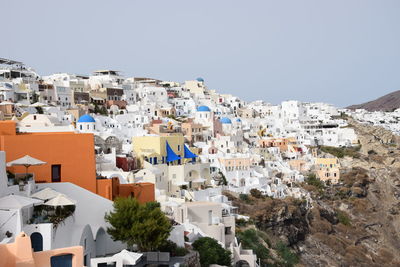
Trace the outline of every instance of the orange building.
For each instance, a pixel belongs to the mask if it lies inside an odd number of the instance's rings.
[[[47,164],[39,166],[33,166],[29,168],[29,172],[34,173],[35,181],[39,183],[62,182],[68,182],[73,183],[92,192],[96,193],[113,201],[113,197],[103,193],[107,191],[108,186],[117,186],[113,190],[117,192],[124,192],[128,189],[120,189],[119,187],[127,186],[113,183],[112,182],[106,183],[96,179],[96,166],[94,146],[94,135],[89,133],[59,132],[21,133],[17,133],[16,128],[16,123],[13,121],[2,121],[0,124],[0,150],[6,151],[6,162],[12,161],[26,155],[45,161]],[[146,193],[142,193],[150,196],[141,198],[146,201],[154,201],[154,185],[151,183],[153,192],[151,194],[148,185],[146,188]],[[14,173],[25,173],[25,167],[9,167],[7,169]],[[136,189],[132,188],[132,192],[135,196]]]
[[[155,195],[154,184],[150,183],[121,184],[119,182],[119,178],[112,178],[110,179],[98,179],[97,182],[98,186],[98,190],[97,194],[108,199],[113,200],[117,197],[127,197],[129,196],[134,197],[141,203],[151,202],[155,200]]]
[[[267,139],[263,139],[259,140],[259,143],[260,147],[264,148],[271,147],[279,147],[281,151],[287,151],[289,142],[289,140],[285,138],[269,138]]]

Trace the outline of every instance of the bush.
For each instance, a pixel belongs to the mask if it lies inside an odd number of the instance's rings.
[[[276,249],[277,249],[278,255],[282,258],[285,263],[284,266],[292,266],[296,265],[299,261],[299,256],[294,253],[282,242],[278,242]]]
[[[244,201],[248,201],[249,200],[249,196],[246,194],[240,194],[239,196],[240,200]]]
[[[349,226],[351,225],[351,221],[348,215],[343,211],[338,210],[336,213],[336,215],[340,223],[342,223],[344,225]]]
[[[172,257],[181,256],[185,256],[188,252],[188,250],[187,249],[183,247],[179,247],[173,242],[169,240],[167,240],[164,244],[159,247],[158,250],[162,252],[168,252],[170,253]]]
[[[248,221],[242,218],[238,218],[240,219],[236,219],[236,221],[235,221],[237,226],[242,227],[246,226],[248,223]]]
[[[224,265],[225,266],[231,266],[231,253],[229,250],[225,250],[215,239],[208,237],[201,237],[195,241],[192,245],[195,250],[199,252],[200,256],[200,262],[202,267],[207,267],[212,264]]]
[[[309,185],[315,186],[317,188],[321,190],[323,190],[325,187],[324,183],[320,180],[318,179],[314,173],[310,174],[306,180],[306,183]]]
[[[255,188],[251,189],[250,192],[251,196],[253,196],[255,198],[262,198],[263,196],[261,191]]]
[[[240,233],[238,233],[238,237],[244,249],[252,249],[255,254],[256,254],[258,258],[263,259],[267,259],[270,257],[268,248],[265,247],[260,239],[260,237],[259,232],[254,229],[248,229]]]
[[[337,157],[338,158],[342,158],[346,156],[348,156],[354,158],[359,158],[360,156],[358,152],[361,148],[360,144],[359,146],[351,147],[340,147],[322,146],[320,147],[321,151],[325,152]]]

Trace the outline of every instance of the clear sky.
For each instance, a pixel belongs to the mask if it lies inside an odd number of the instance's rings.
[[[240,0],[204,0],[200,1],[182,0],[103,1],[73,0],[68,1],[16,0],[1,0],[0,56],[22,61],[42,75],[58,72],[88,74],[97,69],[106,68],[121,70],[125,76],[144,76],[170,80],[181,81],[203,77],[209,88],[225,93],[231,93],[249,101],[259,99],[274,103],[291,99],[306,101],[322,101],[341,106],[367,101],[396,90],[400,90],[400,0],[394,0]]]

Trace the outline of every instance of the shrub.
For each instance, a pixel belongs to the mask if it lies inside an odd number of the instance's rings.
[[[240,194],[239,196],[240,200],[244,201],[248,201],[249,199],[248,195],[246,194]]]
[[[341,147],[321,146],[320,148],[322,152],[328,153],[339,158],[344,158],[342,157],[347,156],[355,158],[359,158],[360,156],[358,152],[360,150],[361,146],[359,144],[358,146],[352,147]]]
[[[202,267],[207,267],[212,264],[215,264],[227,266],[231,266],[231,253],[229,250],[225,250],[215,239],[208,237],[201,237],[195,241],[192,245],[194,249],[198,251],[200,255],[200,262]]]
[[[344,225],[349,226],[351,225],[351,221],[348,215],[343,211],[337,210],[336,215],[340,223],[342,223]]]
[[[256,198],[262,198],[263,196],[261,191],[255,188],[251,189],[250,192],[251,196],[252,196]]]
[[[246,226],[248,223],[249,222],[242,218],[238,218],[240,219],[236,219],[236,221],[235,221],[237,226],[242,227]]]
[[[244,249],[252,249],[255,254],[256,254],[258,258],[263,259],[268,259],[270,255],[269,254],[269,250],[263,245],[258,233],[260,233],[254,229],[248,229],[240,233],[238,233],[238,237]]]
[[[173,242],[169,240],[168,240],[158,248],[159,251],[164,252],[168,252],[170,253],[172,257],[179,256],[185,256],[188,252],[188,250],[187,249],[183,247],[179,247]]]
[[[285,263],[284,266],[292,266],[296,265],[299,261],[299,259],[298,255],[294,253],[282,242],[278,242],[276,249],[277,249],[278,255],[282,258]]]
[[[306,180],[306,183],[309,185],[315,186],[316,188],[321,189],[321,190],[325,188],[325,186],[323,182],[317,178],[316,179],[316,175],[313,173],[311,174],[310,174]]]

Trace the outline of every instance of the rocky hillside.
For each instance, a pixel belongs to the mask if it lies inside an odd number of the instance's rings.
[[[334,186],[326,186],[316,181],[303,184],[304,189],[310,191],[312,198],[311,205],[304,201],[290,199],[278,200],[260,197],[254,194],[245,200],[229,196],[239,208],[239,212],[249,215],[251,219],[251,224],[239,226],[239,236],[244,232],[244,241],[251,227],[265,235],[262,239],[269,242],[250,243],[245,245],[255,248],[263,246],[265,250],[263,255],[265,264],[279,266],[400,266],[400,145],[400,138],[381,128],[361,125],[349,119],[359,136],[361,147],[356,157],[343,157],[340,161],[343,170],[341,176],[342,184]],[[282,254],[279,249],[282,243],[291,249]],[[297,255],[298,259],[289,258],[285,259],[291,252]]]
[[[372,101],[367,102],[362,104],[354,105],[348,107],[346,108],[353,109],[364,109],[370,111],[392,111],[400,107],[400,90],[388,94],[377,99]]]

